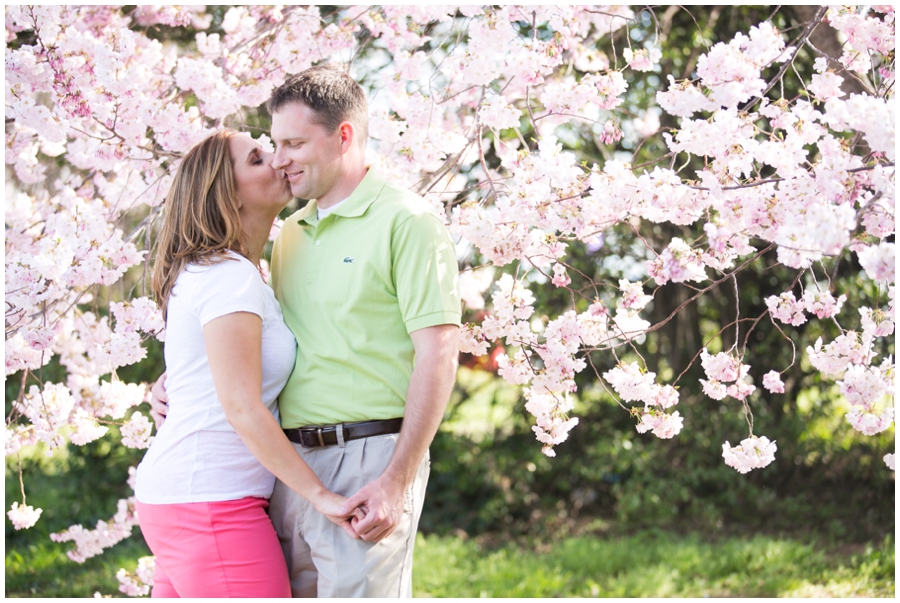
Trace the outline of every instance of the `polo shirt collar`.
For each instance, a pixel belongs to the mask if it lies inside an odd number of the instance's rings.
[[[349,218],[362,216],[377,198],[386,183],[386,179],[373,167],[369,167],[365,176],[351,194],[335,208],[331,215],[335,215]],[[312,200],[300,211],[300,220],[312,224],[318,224],[316,200]]]

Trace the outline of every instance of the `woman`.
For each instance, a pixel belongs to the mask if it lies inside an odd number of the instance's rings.
[[[293,196],[283,172],[272,169],[270,158],[250,136],[225,129],[206,138],[184,156],[166,200],[166,214],[159,241],[152,287],[166,319],[165,354],[169,408],[166,420],[137,470],[136,497],[141,530],[156,558],[153,597],[291,597],[284,556],[266,510],[276,476],[356,538],[347,518],[336,515],[344,498],[327,490],[294,450],[278,425],[276,398],[293,369],[297,342],[282,320],[279,304],[261,278],[259,263],[273,221]]]

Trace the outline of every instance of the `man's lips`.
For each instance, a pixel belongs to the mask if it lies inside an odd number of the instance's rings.
[[[296,182],[296,180],[305,172],[300,172],[290,173],[286,173],[286,178],[292,183]]]

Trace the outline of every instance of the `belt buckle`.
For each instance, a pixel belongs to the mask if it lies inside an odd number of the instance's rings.
[[[323,447],[327,446],[322,435],[335,428],[328,426],[318,426],[316,427],[300,428],[301,438],[301,445],[306,448]]]

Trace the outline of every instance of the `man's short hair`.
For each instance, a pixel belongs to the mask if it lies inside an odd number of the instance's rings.
[[[362,143],[367,139],[368,119],[367,102],[362,88],[346,73],[330,67],[319,66],[310,68],[290,77],[280,86],[275,89],[267,102],[267,108],[271,115],[287,104],[300,101],[314,111],[318,118],[318,122],[330,133],[334,132],[342,122],[350,122],[356,127]]]

